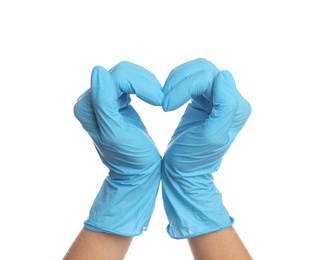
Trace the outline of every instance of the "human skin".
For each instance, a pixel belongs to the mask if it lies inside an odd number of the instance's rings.
[[[64,260],[123,260],[127,252],[132,241],[133,237],[129,237],[112,234],[91,231],[87,229],[83,228],[80,232],[68,251],[63,259]]]
[[[173,139],[173,145],[170,146],[172,155],[168,161],[173,164],[172,169],[177,169],[179,165],[182,173],[195,170],[189,165],[196,161],[197,167],[202,167],[210,164],[209,169],[214,169],[211,166],[212,161],[220,161],[224,153],[228,149],[221,149],[226,143],[225,138],[231,142],[233,141],[236,135],[246,121],[251,109],[247,106],[240,106],[241,97],[236,90],[232,76],[227,72],[223,72],[216,78],[214,86],[216,91],[210,91],[213,96],[208,100],[215,100],[212,103],[202,96],[196,100],[194,105],[190,110],[186,110],[186,116],[183,117],[183,127],[178,127],[179,134],[174,134],[180,138]],[[128,236],[123,236],[93,231],[83,228],[67,253],[64,260],[120,260],[124,258],[133,239],[132,235]],[[195,260],[248,260],[252,259],[250,255],[233,227],[229,225],[230,227],[223,230],[208,233],[188,238],[189,245]],[[120,126],[124,121],[124,117],[116,122],[112,117],[116,119],[119,114],[119,110],[114,106],[115,113],[108,108],[107,103],[111,98],[115,105],[115,93],[107,93],[105,102],[103,92],[96,91],[101,85],[103,90],[108,90],[107,86],[102,86],[103,82],[114,86],[108,78],[107,70],[98,68],[95,72],[99,72],[93,85],[95,94],[91,96],[93,101],[88,103],[89,107],[93,106],[93,110],[98,112],[103,132],[110,133],[113,126]],[[204,145],[192,148],[198,150],[195,157],[188,156],[188,164],[185,164],[185,159],[179,160],[181,152],[185,148],[189,149],[194,140],[200,140]],[[128,145],[126,150],[137,147],[138,149],[130,151],[126,160],[123,165],[114,165],[114,168],[129,165],[129,170],[134,171],[134,153],[140,151],[139,146],[132,142]],[[103,149],[103,154],[107,154],[106,158],[109,163],[114,155],[117,158],[121,158],[120,149],[108,150]],[[186,192],[180,192],[181,196],[176,201],[183,201],[183,198],[190,195],[190,187],[187,186]],[[184,223],[190,222],[190,226],[195,226],[196,221],[191,221],[191,214],[185,214]],[[202,72],[204,69],[203,64],[209,64],[205,59],[195,61]],[[205,230],[217,230],[216,227],[223,226],[218,224],[211,229],[206,226],[207,222],[197,222],[201,227],[205,226]],[[189,70],[189,66],[187,63],[187,71],[179,72],[179,77],[186,80],[185,75],[190,75]],[[213,143],[209,137],[215,137],[214,142],[219,149],[209,150],[206,146],[208,141],[208,147],[213,147]],[[204,72],[206,77],[215,76],[218,70],[214,67],[213,73]],[[90,127],[90,120],[84,123],[85,112],[80,115],[85,126]],[[196,132],[186,130],[191,124],[196,126]],[[198,160],[201,153],[203,148],[205,149],[205,155]],[[92,117],[91,125],[95,125],[98,121]],[[195,183],[207,183],[206,177],[204,182],[201,178]],[[193,199],[198,202],[198,196],[189,198],[190,202]],[[223,215],[217,213],[212,219],[217,220],[218,216]],[[194,89],[197,93],[199,85],[196,84]],[[123,142],[119,142],[116,148],[120,147]],[[165,111],[169,111],[168,106],[165,106]],[[205,137],[202,139],[197,138],[199,135]],[[171,178],[172,182],[176,182],[178,180]],[[195,114],[199,115],[195,122]],[[93,112],[88,111],[91,116],[93,116]],[[100,98],[100,103],[95,97]],[[185,210],[190,213],[190,208]],[[202,131],[208,134],[202,135]],[[193,66],[191,72],[195,71]],[[174,84],[167,84],[172,87]],[[184,85],[190,88],[189,84]],[[181,91],[184,92],[190,93],[190,91]],[[122,130],[120,127],[115,130]],[[144,158],[142,155],[137,158]],[[129,117],[126,117],[127,121],[129,121]],[[174,83],[175,79],[171,77]],[[246,101],[242,104],[248,104]],[[166,101],[167,105],[171,103]],[[104,111],[108,113],[103,115]],[[245,112],[246,116],[240,116],[244,114]],[[93,130],[98,128],[94,126]],[[119,162],[122,160],[113,160]],[[104,78],[108,80],[100,80]],[[231,133],[227,130],[231,129]],[[153,147],[151,143],[149,147]],[[130,222],[122,222],[125,224]],[[96,141],[101,139],[96,138]],[[99,146],[102,147],[102,142]],[[152,153],[149,157],[152,158]],[[210,198],[213,198],[210,193]],[[181,210],[179,207],[174,207]],[[202,202],[207,201],[203,199]],[[90,133],[94,136],[93,132]],[[190,235],[197,233],[194,232]],[[172,88],[173,90],[178,88]],[[218,153],[214,152],[221,151]],[[113,222],[108,223],[113,224]]]
[[[246,248],[242,242],[235,229],[232,226],[228,228],[220,231],[213,232],[188,239],[189,244],[190,248],[195,260],[251,260],[252,258]]]
[[[63,260],[123,260],[134,237],[128,237],[117,235],[91,231],[83,228],[68,251]],[[195,260],[252,260],[252,258],[233,227],[230,227],[226,229],[190,238],[188,240],[191,251]]]

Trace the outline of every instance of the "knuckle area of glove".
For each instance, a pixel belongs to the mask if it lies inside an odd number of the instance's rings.
[[[130,62],[126,61],[122,61],[118,63],[115,67],[113,71],[125,70],[127,67],[132,65]]]
[[[80,121],[82,121],[85,117],[89,115],[89,111],[88,109],[83,102],[77,102],[74,106],[73,111],[76,118]]]

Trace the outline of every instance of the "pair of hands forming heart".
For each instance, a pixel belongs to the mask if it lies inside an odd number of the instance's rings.
[[[163,88],[154,75],[146,69],[129,62],[121,62],[108,71],[102,67],[94,67],[91,78],[91,88],[81,95],[74,108],[75,115],[92,139],[102,161],[111,170],[91,209],[89,218],[86,222],[86,227],[96,231],[102,231],[124,235],[136,235],[141,233],[148,224],[153,208],[160,180],[162,179],[164,206],[170,222],[169,234],[175,238],[189,237],[193,234],[201,232],[199,225],[189,217],[195,209],[195,205],[185,205],[202,197],[198,204],[211,203],[208,196],[213,197],[211,190],[215,189],[211,175],[218,169],[222,158],[249,117],[251,110],[249,103],[243,98],[236,88],[232,75],[227,71],[220,71],[210,62],[204,59],[196,59],[183,64],[172,70],[165,83]],[[164,111],[174,110],[190,100],[183,116],[173,135],[163,159],[149,135],[141,119],[130,103],[130,94],[135,94],[141,99],[150,104],[163,107]],[[184,227],[188,221],[183,218],[190,219],[193,230]],[[177,206],[184,212],[177,212]],[[193,195],[189,192],[199,190]],[[222,206],[218,208],[222,214]],[[201,207],[197,211],[205,211]]]

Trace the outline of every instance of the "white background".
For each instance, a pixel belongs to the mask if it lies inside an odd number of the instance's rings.
[[[223,195],[225,205],[235,220],[235,228],[254,258],[258,260],[328,259],[327,166],[327,130],[328,47],[327,30],[328,18],[324,0],[296,1],[208,1],[40,1],[1,1],[0,6],[0,96],[1,130],[0,196],[1,210],[0,219],[1,259],[57,260],[62,258],[80,230],[93,200],[107,172],[97,155],[90,139],[73,115],[73,107],[77,98],[89,85],[91,69],[97,64],[109,68],[124,60],[136,63],[152,71],[163,85],[171,69],[192,59],[203,57],[211,61],[220,69],[228,69],[234,76],[239,89],[252,106],[253,112],[246,125],[232,146],[214,178]],[[186,240],[173,240],[166,233],[167,222],[160,195],[148,231],[133,240],[126,259],[192,259]],[[183,110],[167,113],[133,99],[133,104],[138,111],[162,154]]]

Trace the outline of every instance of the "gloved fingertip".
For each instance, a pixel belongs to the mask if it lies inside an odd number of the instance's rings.
[[[158,82],[156,90],[156,96],[154,98],[154,105],[158,106],[162,106],[163,98],[164,100],[165,95],[163,91],[162,85]]]
[[[138,97],[149,104],[156,106],[162,106],[162,102],[164,97],[164,94],[161,89],[154,89],[150,88],[149,91],[138,91],[137,94]]]
[[[152,105],[158,106],[162,106],[163,101],[164,97],[164,93],[161,91],[162,92],[158,92],[158,95],[154,101],[154,104]]]
[[[104,78],[108,75],[108,71],[103,67],[98,65],[94,67],[91,74],[91,86],[95,87],[100,85],[103,82]]]
[[[168,106],[167,99],[164,98],[162,102],[162,108],[164,112],[165,112],[169,111]]]
[[[176,108],[172,107],[172,104],[170,104],[169,99],[165,98],[164,97],[162,104],[162,108],[164,112],[168,112],[173,110]]]
[[[92,69],[92,75],[97,75],[104,72],[108,73],[107,72],[107,71],[104,67],[97,65]]]
[[[222,70],[218,75],[218,77],[222,77],[231,82],[234,83],[234,79],[231,73],[229,72],[231,71],[226,70]]]
[[[158,98],[160,99],[145,100],[146,102],[152,105],[157,106],[162,106],[162,99]]]
[[[169,84],[169,80],[167,80],[164,85],[163,88],[163,90],[162,90],[165,96],[167,93],[169,93],[170,89],[172,88],[170,82]]]

